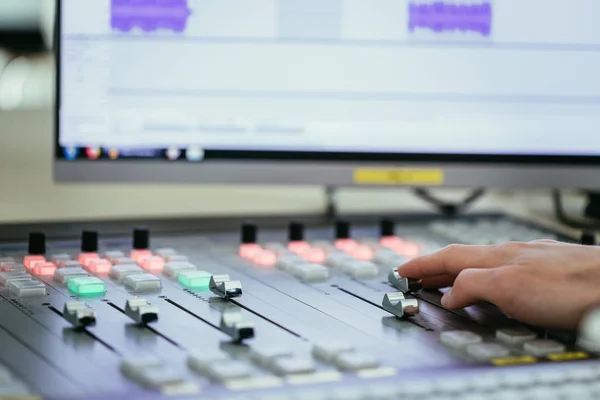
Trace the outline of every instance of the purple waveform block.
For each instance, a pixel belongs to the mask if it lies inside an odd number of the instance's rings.
[[[185,31],[191,11],[188,6],[187,0],[111,0],[111,27],[120,31],[127,32],[131,31],[135,27],[139,27],[145,32],[152,32],[161,29],[166,29],[180,33]]]
[[[458,30],[463,32],[470,31],[477,32],[484,36],[490,36],[492,28],[492,7],[490,3],[472,4],[449,4],[440,1],[429,4],[410,4],[409,9],[409,29],[411,32],[418,28],[430,29],[435,32],[454,31]]]

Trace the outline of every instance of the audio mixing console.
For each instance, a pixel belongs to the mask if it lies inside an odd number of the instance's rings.
[[[526,241],[541,238],[571,241],[550,231],[501,215],[474,215],[451,219],[412,215],[381,221],[358,217],[329,224],[272,219],[258,220],[253,224],[236,221],[201,221],[190,230],[134,229],[104,229],[78,231],[77,236],[64,237],[65,226],[48,226],[45,232],[31,231],[28,242],[6,241],[0,245],[0,398],[97,399],[362,399],[597,398],[600,394],[600,367],[591,348],[582,346],[574,334],[541,330],[512,320],[487,303],[451,313],[440,306],[441,291],[421,291],[418,283],[398,276],[392,270],[406,260],[453,243],[487,244],[512,240]]]

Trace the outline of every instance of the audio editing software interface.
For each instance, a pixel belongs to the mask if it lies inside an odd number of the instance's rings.
[[[92,1],[62,0],[61,23],[60,145],[64,147],[157,148],[198,146],[203,149],[236,150],[482,154],[598,155],[600,140],[594,129],[600,124],[600,79],[596,79],[600,66],[600,2],[593,0],[457,0],[453,1],[417,0],[98,0]]]

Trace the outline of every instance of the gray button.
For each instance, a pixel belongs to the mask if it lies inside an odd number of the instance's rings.
[[[341,267],[344,263],[349,262],[355,260],[353,257],[348,254],[344,252],[333,252],[328,255],[326,259],[325,264],[331,267]]]
[[[50,259],[53,263],[57,264],[61,261],[66,261],[71,260],[71,256],[67,254],[55,254],[51,256]]]
[[[184,375],[179,371],[169,367],[159,367],[152,367],[141,370],[135,380],[147,387],[157,389],[167,385],[175,385],[184,382]]]
[[[549,354],[565,352],[566,346],[558,342],[552,340],[546,339],[537,339],[525,343],[524,348],[525,352],[531,355],[536,356],[544,356]]]
[[[250,376],[252,372],[252,367],[248,364],[242,361],[232,361],[230,362],[218,363],[209,366],[206,370],[206,375],[213,380],[220,382],[224,382],[230,380],[246,378]]]
[[[144,356],[131,358],[126,358],[121,361],[120,367],[122,372],[127,376],[132,379],[136,379],[146,369],[160,367],[162,364],[161,360],[154,356],[148,356]]]
[[[346,371],[356,371],[364,369],[369,369],[378,367],[380,363],[376,358],[371,355],[366,353],[354,352],[344,352],[335,357],[333,361],[336,366],[340,369]]]
[[[445,345],[451,348],[456,349],[463,349],[469,345],[476,344],[482,342],[482,337],[472,332],[468,331],[447,331],[441,333],[440,338],[440,342]]]
[[[60,268],[83,267],[82,266],[77,260],[62,260],[57,263],[57,267]]]
[[[495,343],[480,343],[467,346],[467,352],[470,357],[477,361],[487,361],[493,359],[493,358],[506,357],[510,355],[510,351],[503,346]]]
[[[78,277],[88,277],[89,275],[83,268],[79,267],[70,267],[68,268],[56,269],[54,275],[54,280],[60,283],[67,284],[69,280]]]
[[[182,271],[186,271],[197,270],[197,268],[195,265],[188,262],[169,262],[166,263],[163,271],[164,275],[174,278],[177,278]]]
[[[19,297],[37,297],[46,296],[46,286],[42,283],[38,281],[31,280],[29,281],[14,281],[9,284],[10,293]]]
[[[498,340],[508,344],[515,345],[523,344],[528,341],[536,339],[537,335],[533,332],[525,328],[518,327],[514,328],[509,328],[501,329],[496,331],[496,337]]]
[[[177,251],[175,249],[169,248],[160,248],[155,251],[156,254],[162,257],[166,257],[170,256],[177,255]]]
[[[125,254],[121,251],[108,251],[104,253],[104,257],[114,263],[117,259],[126,257],[125,256]]]
[[[165,259],[168,262],[187,262],[189,261],[187,256],[181,255],[169,255],[171,256],[166,256]]]
[[[312,264],[307,263],[303,264],[298,264],[293,267],[290,271],[294,277],[303,282],[310,283],[317,283],[326,281],[329,277],[329,270],[328,268],[318,264]]]
[[[276,264],[277,268],[288,272],[292,270],[296,265],[307,263],[305,260],[296,255],[284,255],[286,256],[279,257]]]
[[[8,286],[11,282],[18,281],[27,281],[32,279],[31,275],[25,272],[21,271],[15,271],[13,272],[4,272],[0,273],[0,285],[4,286]]]
[[[366,261],[353,260],[348,262],[343,263],[341,267],[342,271],[347,275],[355,279],[360,280],[365,280],[374,278],[378,276],[379,272],[378,267],[374,264],[370,262]]]
[[[328,342],[324,342],[316,343],[313,347],[312,352],[313,356],[327,363],[331,363],[334,359],[334,358],[342,353],[352,351],[354,350],[354,346],[351,345],[342,341],[332,341]]]
[[[221,351],[209,351],[204,350],[200,351],[191,352],[188,356],[187,362],[189,367],[193,370],[204,375],[206,375],[210,367],[219,363],[232,361],[229,355]]]
[[[316,371],[316,366],[313,360],[308,358],[286,357],[281,357],[283,358],[278,358],[273,361],[271,369],[274,373],[281,376],[285,376],[297,374],[307,374],[312,373]]]
[[[113,266],[109,274],[110,277],[118,282],[122,282],[128,275],[143,274],[144,270],[134,264],[124,264],[122,265],[117,265]]]
[[[137,265],[137,263],[132,258],[128,257],[121,257],[114,259],[113,263],[116,265]]]
[[[293,356],[293,351],[285,348],[276,347],[272,347],[257,349],[253,349],[250,354],[250,358],[258,365],[267,368],[269,368],[276,359],[283,357],[289,357]]]
[[[126,286],[132,290],[140,292],[144,291],[157,291],[161,289],[161,282],[159,278],[153,275],[149,274],[137,274],[135,275],[129,275],[125,277],[124,282],[125,286]]]

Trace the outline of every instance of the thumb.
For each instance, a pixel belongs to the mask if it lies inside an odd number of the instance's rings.
[[[482,301],[488,301],[492,302],[494,295],[493,279],[495,270],[491,269],[468,269],[459,273],[452,288],[446,292],[441,301],[443,306],[448,309],[453,310],[461,309]]]

